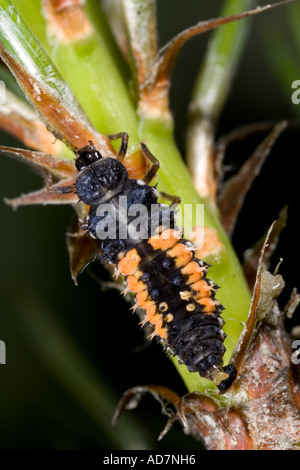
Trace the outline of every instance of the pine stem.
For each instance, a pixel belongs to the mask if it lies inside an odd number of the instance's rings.
[[[160,190],[180,196],[183,204],[203,204],[205,200],[201,199],[195,189],[189,173],[174,142],[172,123],[159,120],[139,119],[125,78],[124,65],[120,56],[111,52],[114,48],[109,39],[107,32],[103,18],[97,22],[97,30],[93,30],[91,34],[83,40],[72,42],[62,42],[57,37],[54,41],[47,33],[47,25],[41,13],[41,4],[35,0],[13,0],[15,5],[34,32],[66,81],[70,86],[91,122],[103,134],[125,131],[130,135],[130,152],[137,149],[141,140],[145,141],[151,150],[161,162],[158,182]],[[207,259],[213,266],[209,272],[209,277],[222,287],[218,293],[218,298],[226,308],[222,316],[226,322],[225,331],[227,335],[225,361],[227,363],[237,342],[242,329],[242,323],[246,320],[250,303],[250,294],[237,257],[221,225],[217,212],[213,211],[206,205],[204,215],[204,222],[206,226],[214,228],[224,249]],[[203,391],[208,387],[214,387],[211,383],[194,374],[189,373],[185,366],[175,364],[189,391]],[[87,9],[88,15],[102,15],[96,3],[89,0]],[[0,31],[3,18],[9,14],[9,0],[0,0],[0,7],[2,11],[2,19],[0,23]],[[184,228],[186,235],[193,226],[193,220],[191,216],[187,221]],[[19,45],[20,60],[23,45],[22,41]],[[41,74],[46,73],[42,66]],[[31,38],[24,37],[25,42]],[[241,2],[241,9],[245,2]]]

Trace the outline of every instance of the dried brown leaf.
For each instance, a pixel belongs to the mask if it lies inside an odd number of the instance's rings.
[[[272,8],[292,2],[293,0],[286,0],[270,5],[268,5],[234,15],[201,22],[185,30],[179,34],[164,46],[159,52],[158,57],[154,63],[150,74],[144,82],[141,89],[147,89],[150,97],[154,89],[161,90],[157,94],[163,102],[168,92],[170,75],[179,52],[183,46],[190,38],[214,29],[219,26],[261,13]]]
[[[246,324],[241,334],[237,345],[234,351],[230,360],[230,363],[234,365],[239,373],[243,364],[247,350],[250,344],[255,324],[257,318],[257,314],[261,293],[262,264],[265,251],[268,244],[270,235],[273,229],[274,223],[273,223],[269,230],[264,242],[259,259],[257,272],[252,299],[251,303],[250,310]],[[235,388],[236,380],[231,387],[231,388]]]
[[[194,436],[196,439],[204,442],[208,450],[248,450],[253,449],[253,442],[249,432],[248,427],[240,410],[234,407],[221,407],[216,404],[214,400],[205,395],[193,393],[183,396],[177,407],[178,415],[183,423],[187,432]]]
[[[155,1],[153,0],[121,0],[120,8],[122,10],[124,22],[127,32],[128,47],[131,54],[133,72],[133,76],[137,82],[137,87],[142,84],[150,72],[152,65],[156,58],[158,51],[157,39]]]
[[[16,157],[18,160],[23,161],[37,169],[42,169],[46,170],[56,176],[60,178],[75,178],[77,174],[77,171],[74,165],[71,161],[64,159],[55,157],[49,154],[42,152],[38,152],[24,149],[12,148],[13,147],[0,146],[0,152]]]
[[[77,217],[73,222],[67,233],[67,247],[69,256],[70,266],[71,275],[74,282],[77,286],[77,278],[80,273],[84,270],[86,266],[94,260],[100,251],[101,243],[97,240],[87,236],[87,232],[82,229],[80,225],[80,222]]]
[[[149,393],[161,404],[162,408],[162,412],[169,417],[173,416],[174,413],[167,408],[167,404],[172,404],[170,405],[176,406],[180,399],[180,398],[176,393],[169,389],[165,387],[157,385],[150,385],[146,386],[138,386],[130,389],[125,392],[118,405],[115,412],[112,423],[115,424],[120,415],[125,408],[129,410],[134,409],[138,406],[141,399],[145,394]]]
[[[272,130],[276,124],[275,122],[260,122],[241,126],[233,130],[227,134],[220,137],[214,146],[213,155],[216,184],[220,185],[222,184],[224,175],[223,164],[226,152],[228,148],[231,144],[245,139],[250,136],[254,134],[260,133]]]
[[[55,139],[52,133],[50,133],[42,122],[38,119],[36,114],[31,107],[22,100],[6,89],[6,99],[5,103],[0,104],[0,128],[6,132],[14,136],[23,142],[26,146],[43,152],[56,154],[63,145],[63,144]]]
[[[85,0],[42,0],[43,9],[47,24],[48,33],[56,39],[62,42],[66,42],[68,43],[83,40],[90,36],[92,29],[91,25],[85,15],[84,10]]]
[[[74,193],[60,194],[53,192],[49,192],[48,188],[44,188],[12,199],[5,198],[4,200],[6,204],[10,205],[13,209],[17,209],[18,207],[30,205],[43,205],[52,204],[56,205],[67,204],[78,204],[78,196]],[[70,185],[74,183],[74,179],[69,179],[52,186],[55,188],[61,186]]]
[[[111,146],[108,138],[98,133],[92,126],[69,89],[65,89],[65,99],[63,100],[60,94],[56,92],[55,87],[50,87],[45,84],[42,79],[32,75],[25,70],[12,55],[11,56],[0,42],[0,55],[15,77],[19,84],[34,107],[38,112],[42,120],[45,124],[48,130],[74,150],[88,145],[91,140],[98,149],[108,156],[114,156],[115,153]]]
[[[252,291],[255,282],[258,265],[262,247],[266,238],[267,234],[265,234],[255,245],[253,248],[247,250],[244,254],[244,259],[243,270],[249,286]],[[281,232],[286,226],[288,210],[286,205],[280,212],[278,218],[273,225],[273,229],[270,235],[268,245],[265,249],[264,255],[263,262],[268,270],[269,262],[277,246]]]

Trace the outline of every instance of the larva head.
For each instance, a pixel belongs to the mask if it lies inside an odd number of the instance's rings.
[[[76,191],[80,200],[86,204],[91,205],[99,204],[108,201],[119,193],[123,191],[125,184],[128,179],[128,174],[126,169],[123,164],[116,159],[109,157],[103,158],[98,150],[92,146],[85,147],[77,153],[76,166],[79,172],[76,182]]]
[[[85,147],[76,152],[77,156],[75,161],[75,165],[78,171],[80,171],[84,169],[96,161],[102,158],[102,156],[100,153],[91,142],[91,145]]]

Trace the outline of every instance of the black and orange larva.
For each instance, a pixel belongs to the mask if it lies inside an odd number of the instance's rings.
[[[144,144],[141,144],[142,152],[153,164],[143,180],[130,179],[124,165],[117,159],[109,157],[103,158],[99,151],[91,144],[77,152],[76,165],[79,172],[76,182],[76,189],[79,199],[91,207],[85,224],[91,237],[102,239],[102,259],[115,265],[118,273],[125,277],[126,290],[136,294],[135,308],[145,309],[145,319],[142,324],[149,322],[153,328],[153,336],[160,338],[170,353],[187,366],[189,370],[213,381],[221,391],[227,390],[236,377],[236,368],[231,365],[223,367],[224,344],[225,334],[222,329],[224,322],[220,315],[223,307],[215,298],[217,286],[210,280],[206,278],[208,264],[196,257],[195,246],[191,241],[183,239],[182,230],[176,227],[174,206],[157,203],[158,195],[156,188],[149,185],[159,167],[159,163]],[[120,209],[120,196],[126,196],[126,206],[128,211],[134,204],[143,204],[149,211],[146,222],[147,237],[131,237],[131,225],[135,217],[123,219],[119,214],[116,221],[116,235],[109,238],[103,234],[103,225],[109,227],[109,212],[99,214],[99,207]],[[125,133],[108,136],[112,139],[121,138],[120,159],[126,154],[128,137]],[[155,204],[159,211],[159,217],[154,219],[150,212],[150,207]],[[169,226],[165,229],[163,221],[167,215]],[[127,229],[125,238],[120,235],[125,225]],[[99,236],[99,226],[102,230]]]

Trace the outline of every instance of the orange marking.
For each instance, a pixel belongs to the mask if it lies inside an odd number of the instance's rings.
[[[129,275],[126,279],[127,285],[127,289],[135,293],[137,293],[145,289],[146,288],[146,284],[145,284],[141,281],[139,281],[135,275]]]
[[[173,258],[175,258],[175,264],[177,268],[180,268],[186,265],[190,262],[193,257],[193,253],[182,243],[177,243],[175,246],[167,251],[167,256]]]
[[[162,320],[160,323],[156,325],[155,333],[163,339],[166,339],[167,335],[166,329],[162,326]]]
[[[151,340],[154,336],[159,335],[162,339],[166,339],[167,335],[166,329],[163,326],[163,321],[159,312],[157,312],[155,303],[151,302],[146,309],[146,318],[143,323],[149,322],[155,329],[151,336]]]
[[[195,261],[191,261],[185,266],[181,269],[181,273],[184,275],[188,275],[189,276],[188,280],[188,284],[191,284],[196,282],[202,279],[203,277],[203,271],[207,270],[206,269],[205,267],[200,267],[198,263]]]
[[[181,238],[181,232],[177,231],[173,229],[168,229],[159,234],[153,236],[153,237],[149,238],[148,242],[153,248],[155,250],[161,249],[161,250],[165,251],[173,247]]]
[[[204,280],[200,280],[189,286],[195,291],[197,291],[196,297],[195,295],[194,298],[198,299],[204,297],[210,297],[211,295],[212,287],[208,285],[206,281]]]
[[[139,148],[138,150],[130,155],[127,155],[122,162],[126,168],[131,179],[143,179],[143,178],[149,169],[150,169],[151,165],[145,157],[141,154],[141,150]]]
[[[207,298],[202,298],[196,301],[201,305],[204,306],[203,310],[201,310],[205,313],[211,313],[215,311],[216,303],[217,302],[209,297],[205,297]]]
[[[145,309],[150,305],[153,303],[148,297],[148,291],[146,290],[141,290],[143,291],[139,291],[136,295],[136,300],[140,307]]]
[[[157,335],[164,339],[166,338],[167,334],[166,330],[163,326],[163,321],[160,316],[156,311],[156,307],[154,303],[153,305],[149,306],[146,311],[147,319],[155,328],[155,330],[153,334],[153,336]]]
[[[136,271],[141,260],[141,259],[136,250],[137,249],[133,249],[129,251],[128,251],[123,259],[119,261],[118,266],[119,272],[123,275],[127,275],[134,274]]]
[[[218,237],[217,231],[213,228],[202,226],[195,226],[188,236],[189,241],[190,240],[198,246],[198,248],[195,254],[197,258],[202,259],[215,254],[219,252],[223,248],[224,248]]]
[[[157,320],[158,317],[159,319],[159,316],[156,310],[156,306],[154,302],[147,307],[146,312],[147,321],[154,325]]]

